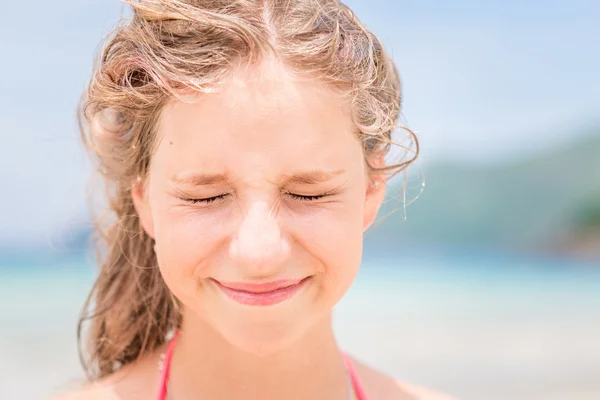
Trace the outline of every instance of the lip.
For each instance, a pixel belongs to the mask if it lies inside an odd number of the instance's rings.
[[[228,297],[237,302],[244,305],[259,306],[266,306],[278,304],[293,297],[304,285],[310,277],[301,279],[287,280],[282,280],[260,283],[230,282],[222,282],[212,279],[217,285]]]

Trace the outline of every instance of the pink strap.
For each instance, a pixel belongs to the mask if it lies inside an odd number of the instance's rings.
[[[171,361],[174,349],[179,334],[178,330],[170,341],[166,350],[162,366],[161,378],[158,397],[157,400],[166,400],[167,392],[167,384],[169,380],[169,376]],[[359,380],[351,359],[346,353],[342,353],[344,362],[352,383],[353,388],[358,400],[367,400],[366,394]]]
[[[347,353],[342,352],[342,354],[347,371],[350,377],[355,394],[357,396],[357,400],[368,400],[364,389],[360,381],[356,372],[352,361],[350,357]]]
[[[159,389],[158,400],[166,400],[167,392],[167,386],[169,379],[169,374],[170,370],[171,360],[176,342],[180,331],[176,331],[174,336],[170,341],[166,350],[164,360],[162,360],[162,369],[160,385]]]

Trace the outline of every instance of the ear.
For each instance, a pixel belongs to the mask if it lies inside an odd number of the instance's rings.
[[[385,198],[386,188],[386,174],[383,172],[368,172],[367,180],[367,185],[364,208],[363,219],[363,230],[367,230],[372,225]],[[381,167],[385,166],[385,161],[383,157],[382,157],[372,160],[370,164],[374,167]]]
[[[141,224],[144,230],[150,237],[154,239],[154,225],[150,207],[146,194],[145,183],[140,177],[132,184],[131,194],[134,206]]]

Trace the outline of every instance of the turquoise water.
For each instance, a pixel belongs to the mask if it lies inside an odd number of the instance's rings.
[[[463,399],[600,399],[600,315],[600,264],[555,259],[531,258],[504,255],[432,254],[379,259],[366,258],[355,284],[336,308],[334,323],[339,342],[348,351],[367,362],[405,380],[430,386],[449,392]],[[78,312],[93,281],[93,267],[78,258],[47,263],[34,258],[9,260],[0,258],[0,290],[3,305],[0,311],[0,376],[10,377],[0,385],[0,398],[39,399],[68,388],[70,383],[81,377],[76,351],[75,328]]]

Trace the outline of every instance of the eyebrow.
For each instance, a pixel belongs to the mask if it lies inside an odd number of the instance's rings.
[[[326,182],[344,173],[344,170],[327,171],[319,170],[310,170],[312,171],[300,172],[289,175],[285,175],[283,181],[287,184],[301,184],[308,185],[322,183]]]
[[[299,172],[291,174],[285,175],[281,179],[284,184],[290,184],[309,185],[327,182],[328,181],[344,173],[344,170],[327,171],[321,170],[311,170],[309,171]],[[171,179],[174,183],[193,186],[207,186],[227,183],[230,177],[226,174],[212,174],[202,173],[186,172],[184,173],[174,174]]]
[[[184,173],[175,174],[170,178],[174,183],[186,185],[197,186],[204,186],[222,184],[228,181],[228,176],[225,174],[212,174],[200,173],[186,172]]]

